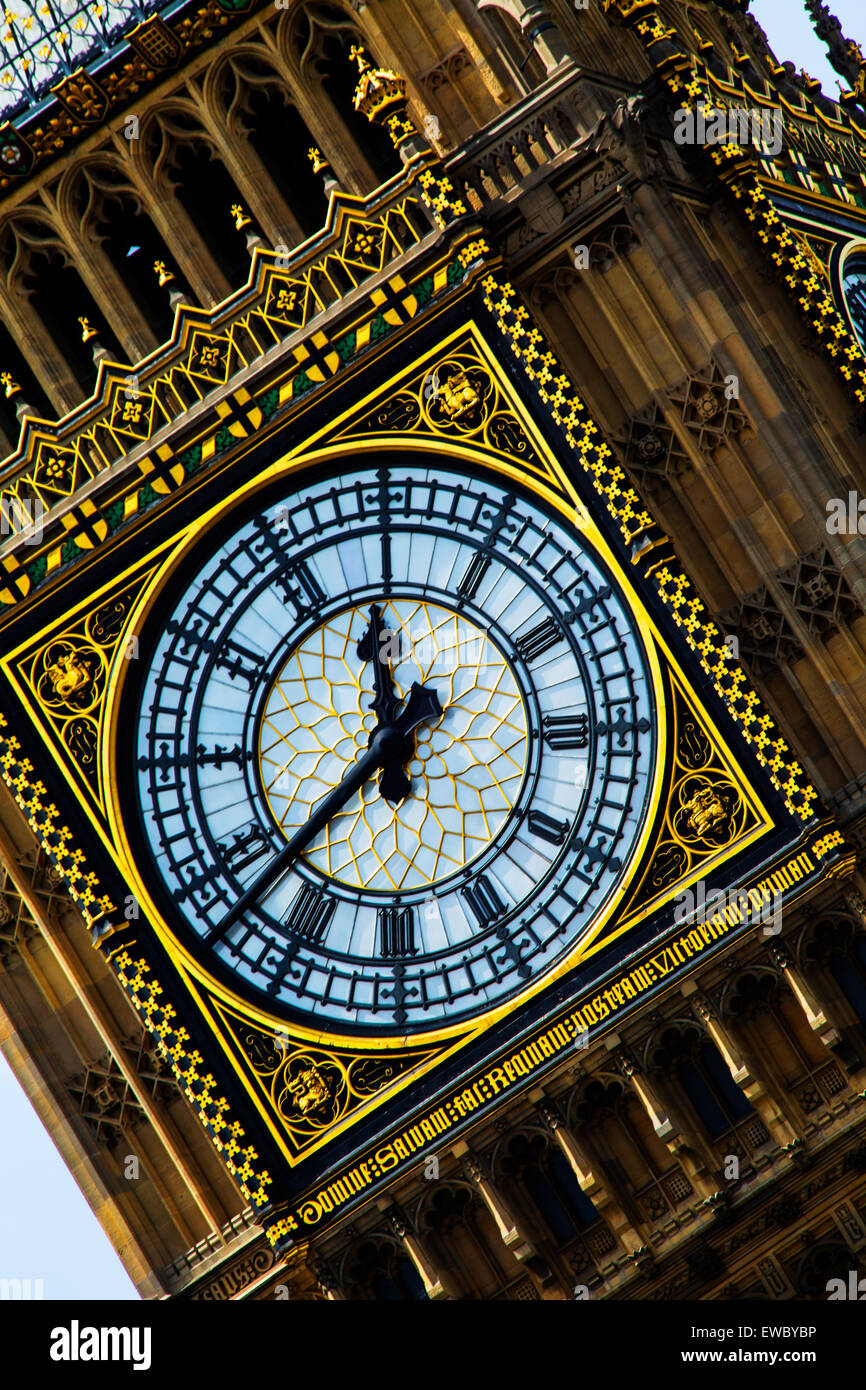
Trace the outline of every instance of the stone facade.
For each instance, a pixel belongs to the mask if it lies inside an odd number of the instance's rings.
[[[0,790],[0,1043],[144,1297],[337,1299],[824,1298],[827,1280],[864,1265],[866,1218],[866,539],[827,529],[827,500],[866,489],[863,402],[847,388],[721,177],[672,140],[652,50],[656,23],[689,53],[711,50],[731,71],[750,65],[790,96],[814,94],[775,61],[757,24],[736,4],[604,0],[580,11],[560,0],[473,4],[468,0],[372,0],[365,4],[256,5],[239,17],[200,43],[189,26],[161,68],[151,32],[140,91],[115,81],[107,119],[70,115],[67,102],[20,126],[37,158],[29,175],[0,179],[0,363],[18,384],[0,417],[0,447],[14,459],[26,416],[63,419],[90,398],[103,357],[135,366],[165,349],[181,302],[212,312],[245,284],[257,244],[295,254],[324,222],[333,190],[364,196],[401,178],[401,161],[384,133],[352,107],[351,43],[407,79],[410,114],[491,243],[719,622],[859,861],[855,872],[797,906],[778,935],[752,934],[620,1033],[566,1058],[553,1077],[427,1161],[349,1223],[275,1261],[185,1098],[83,927],[79,912],[6,788]],[[845,77],[862,99],[863,64]],[[322,322],[353,288],[340,283]],[[844,113],[866,128],[854,97]],[[79,315],[96,331],[83,343]]]

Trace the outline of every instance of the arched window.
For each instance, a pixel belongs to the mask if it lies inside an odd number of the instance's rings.
[[[249,263],[243,239],[237,235],[230,213],[231,206],[239,200],[238,192],[223,164],[201,143],[189,143],[178,147],[170,166],[171,176],[175,186],[175,194],[192,221],[200,224],[203,208],[208,213],[205,227],[198,226],[213,255],[230,284],[234,287],[245,281],[249,272]]]
[[[51,420],[55,418],[55,412],[14,339],[5,326],[0,323],[0,371],[7,373],[22,391],[6,398],[4,388],[0,385],[0,403],[3,407],[3,430],[10,453],[17,441],[20,427],[16,413],[16,406],[19,399],[25,399],[39,417]]]
[[[92,344],[82,341],[82,327],[78,321],[80,316],[89,317],[102,345],[113,360],[123,363],[126,359],[113,334],[94,307],[88,291],[78,273],[62,252],[46,250],[34,252],[24,283],[30,294],[31,304],[85,395],[92,394],[98,373],[92,354]]]
[[[303,74],[315,76],[341,116],[349,132],[381,183],[402,170],[401,162],[386,130],[376,123],[370,122],[354,108],[353,97],[359,78],[358,68],[350,57],[352,45],[363,45],[363,38],[347,16],[334,6],[321,4],[306,6],[300,14],[294,33],[294,48]],[[375,66],[376,60],[368,50],[370,61]]]
[[[599,1219],[593,1203],[582,1190],[570,1166],[559,1149],[550,1145],[543,1135],[517,1135],[509,1142],[502,1160],[502,1172],[512,1178],[517,1187],[528,1195],[557,1244],[563,1244]]]
[[[240,135],[248,141],[302,230],[304,236],[313,235],[324,223],[327,211],[327,202],[321,177],[314,173],[307,151],[319,143],[292,102],[290,92],[273,70],[252,56],[243,55],[229,61],[221,73],[220,98],[228,120],[235,122]]]
[[[172,110],[151,123],[145,135],[147,160],[156,180],[167,183],[230,286],[235,288],[246,281],[249,271],[249,261],[244,239],[236,230],[230,211],[233,204],[243,202],[233,181],[194,117],[186,111]]]
[[[448,1272],[449,1281],[460,1295],[469,1299],[494,1297],[511,1284],[519,1272],[513,1254],[504,1245],[492,1216],[480,1200],[463,1184],[440,1184],[426,1205],[424,1216],[425,1237],[438,1265]]]
[[[861,1023],[866,1025],[866,937],[861,935],[854,939],[851,956],[832,956],[829,962],[831,972],[854,1009]]]
[[[741,1120],[754,1113],[751,1104],[733,1079],[726,1062],[713,1043],[695,1028],[669,1029],[663,1035],[653,1058],[654,1065],[676,1078],[709,1136],[715,1139]]]
[[[147,216],[142,213],[140,206],[121,194],[110,194],[102,200],[94,220],[94,230],[101,240],[102,248],[120,277],[158,343],[165,341],[170,335],[174,316],[167,295],[157,291],[153,267],[156,260],[165,259],[166,253],[164,245]]]
[[[385,1240],[370,1240],[362,1243],[347,1262],[345,1276],[349,1297],[375,1301],[423,1301],[428,1299],[423,1283],[412,1262],[393,1242]]]
[[[741,1089],[736,1085],[722,1056],[711,1042],[704,1042],[691,1058],[683,1058],[677,1065],[677,1076],[712,1138],[717,1137],[733,1124],[752,1113],[752,1107]]]
[[[806,949],[806,958],[812,964],[828,970],[855,1012],[861,1024],[866,1028],[866,935],[856,930],[853,921],[844,917],[822,919],[816,924]]]

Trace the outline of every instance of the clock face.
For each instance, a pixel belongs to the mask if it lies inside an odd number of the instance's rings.
[[[846,263],[842,280],[843,296],[856,334],[862,346],[866,352],[866,255],[855,255]]]
[[[159,629],[145,638],[142,680],[130,711],[139,823],[148,851],[141,877],[166,920],[210,972],[259,997],[272,1012],[333,1031],[402,1035],[433,1030],[484,1013],[551,972],[592,930],[626,872],[644,829],[656,756],[656,720],[648,658],[632,613],[608,569],[566,522],[535,500],[437,460],[434,466],[391,461],[305,482],[193,548],[163,594]]]

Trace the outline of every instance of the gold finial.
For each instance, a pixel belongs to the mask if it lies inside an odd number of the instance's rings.
[[[243,207],[240,203],[236,203],[231,206],[230,210],[231,216],[234,218],[236,230],[240,231],[251,224],[251,218],[245,215]]]
[[[78,321],[82,329],[81,339],[83,343],[87,343],[97,336],[97,330],[93,328],[89,320],[86,316],[78,316]]]
[[[318,147],[313,146],[308,149],[308,157],[311,162],[314,173],[318,173],[329,167],[328,161],[323,155],[321,151]]]
[[[14,381],[10,373],[5,371],[0,374],[0,384],[4,386],[5,397],[9,399],[21,390],[20,384]]]
[[[350,61],[356,62],[358,67],[359,73],[363,73],[371,67],[366,55],[366,51],[362,45],[352,45],[349,54]]]
[[[175,279],[173,273],[169,271],[164,261],[158,260],[154,262],[154,271],[158,278],[158,283],[161,288]]]
[[[349,55],[358,63],[359,77],[352,99],[353,107],[372,122],[405,111],[406,103],[406,81],[396,72],[385,68],[371,67],[363,48],[354,44]]]

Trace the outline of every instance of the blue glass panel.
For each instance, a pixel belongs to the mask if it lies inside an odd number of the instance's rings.
[[[707,1043],[701,1050],[701,1061],[723,1108],[737,1121],[753,1113],[751,1104],[733,1079],[727,1065],[714,1045]]]
[[[583,1192],[571,1167],[561,1151],[555,1149],[550,1156],[549,1165],[556,1187],[563,1197],[568,1208],[575,1217],[580,1228],[587,1227],[600,1218],[590,1198]]]
[[[832,974],[862,1023],[866,1024],[866,984],[862,971],[847,957],[838,956],[831,958],[829,965]],[[858,944],[858,955],[862,951]]]
[[[557,1241],[565,1242],[575,1234],[576,1224],[566,1211],[545,1174],[533,1166],[524,1170],[521,1180]]]
[[[677,1078],[711,1137],[715,1138],[730,1127],[730,1121],[722,1110],[704,1078],[691,1060],[686,1059],[679,1062],[676,1069]]]
[[[398,1257],[397,1264],[400,1280],[407,1290],[412,1300],[417,1301],[426,1301],[428,1297],[422,1280],[412,1261],[407,1257]]]
[[[846,305],[856,333],[861,343],[866,351],[866,257],[856,255],[846,265],[842,280],[843,291]]]

